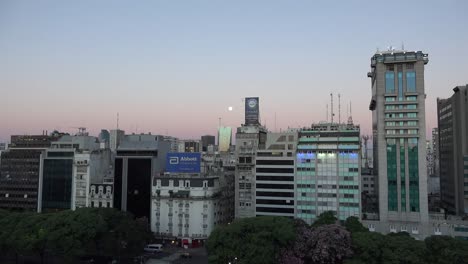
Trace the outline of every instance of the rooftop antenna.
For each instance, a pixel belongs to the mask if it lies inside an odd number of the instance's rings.
[[[338,94],[338,101],[339,105],[338,106],[339,110],[338,108],[339,113],[339,117],[337,118],[339,118],[339,122],[337,123],[341,123],[341,102],[340,100],[341,96],[342,95]]]
[[[331,123],[333,123],[334,112],[332,111],[334,111],[333,106],[333,93],[330,93],[331,101]]]
[[[350,110],[350,114],[348,118],[348,125],[353,125],[352,113],[352,109],[351,100],[350,102],[349,107]]]
[[[221,127],[221,117],[217,118],[219,119],[219,127]]]
[[[402,51],[406,50],[404,48],[404,42],[402,42]]]
[[[117,111],[117,131],[119,128],[119,114]]]

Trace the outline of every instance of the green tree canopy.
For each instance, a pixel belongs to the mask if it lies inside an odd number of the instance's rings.
[[[207,249],[209,253],[209,263],[224,263],[233,262],[237,257],[237,263],[252,263],[263,264],[276,263],[277,255],[281,248],[285,247],[294,240],[295,236],[293,220],[283,217],[276,217],[263,216],[259,217],[239,219],[226,226],[216,228],[211,234],[207,242]]]
[[[314,227],[319,227],[317,226],[336,224],[338,220],[332,211],[326,211],[318,216],[314,223],[311,225]]]
[[[352,233],[361,232],[368,232],[368,229],[362,225],[362,224],[357,217],[353,216],[349,217],[348,217],[345,222],[344,225],[347,230]]]

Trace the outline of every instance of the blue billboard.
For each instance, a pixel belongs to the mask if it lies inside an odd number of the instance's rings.
[[[245,98],[245,124],[248,125],[254,125],[259,124],[259,98],[257,97],[247,97],[249,98]]]
[[[201,153],[168,153],[166,161],[166,171],[176,173],[200,173],[201,167]]]

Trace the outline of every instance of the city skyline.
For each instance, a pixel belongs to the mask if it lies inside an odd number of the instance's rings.
[[[86,126],[91,134],[97,135],[101,128],[111,129],[116,127],[118,112],[120,128],[128,132],[166,134],[184,138],[197,138],[206,134],[216,135],[220,117],[224,126],[236,127],[243,123],[244,97],[257,96],[261,98],[261,122],[271,130],[307,126],[325,119],[326,104],[330,105],[330,93],[334,92],[335,120],[339,119],[337,93],[341,93],[341,120],[346,121],[347,106],[351,101],[354,122],[361,125],[362,134],[371,134],[371,112],[368,108],[371,93],[367,76],[371,56],[377,49],[384,50],[391,45],[396,49],[421,50],[428,53],[431,61],[425,72],[427,131],[437,126],[436,97],[449,98],[453,87],[466,84],[467,60],[456,59],[468,56],[468,52],[460,43],[465,43],[468,37],[463,26],[468,20],[463,12],[468,6],[464,1],[400,3],[401,9],[384,19],[388,2],[320,3],[283,3],[259,1],[255,3],[174,3],[148,2],[130,6],[121,2],[99,3],[85,1],[77,3],[5,1],[0,4],[0,57],[4,63],[0,65],[0,83],[2,99],[0,106],[0,142],[8,141],[12,134],[40,134],[44,130],[57,130],[74,133],[77,127]]]

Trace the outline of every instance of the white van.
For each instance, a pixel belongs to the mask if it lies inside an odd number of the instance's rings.
[[[145,252],[154,253],[158,252],[162,252],[162,249],[163,245],[161,244],[148,244],[144,249]]]

